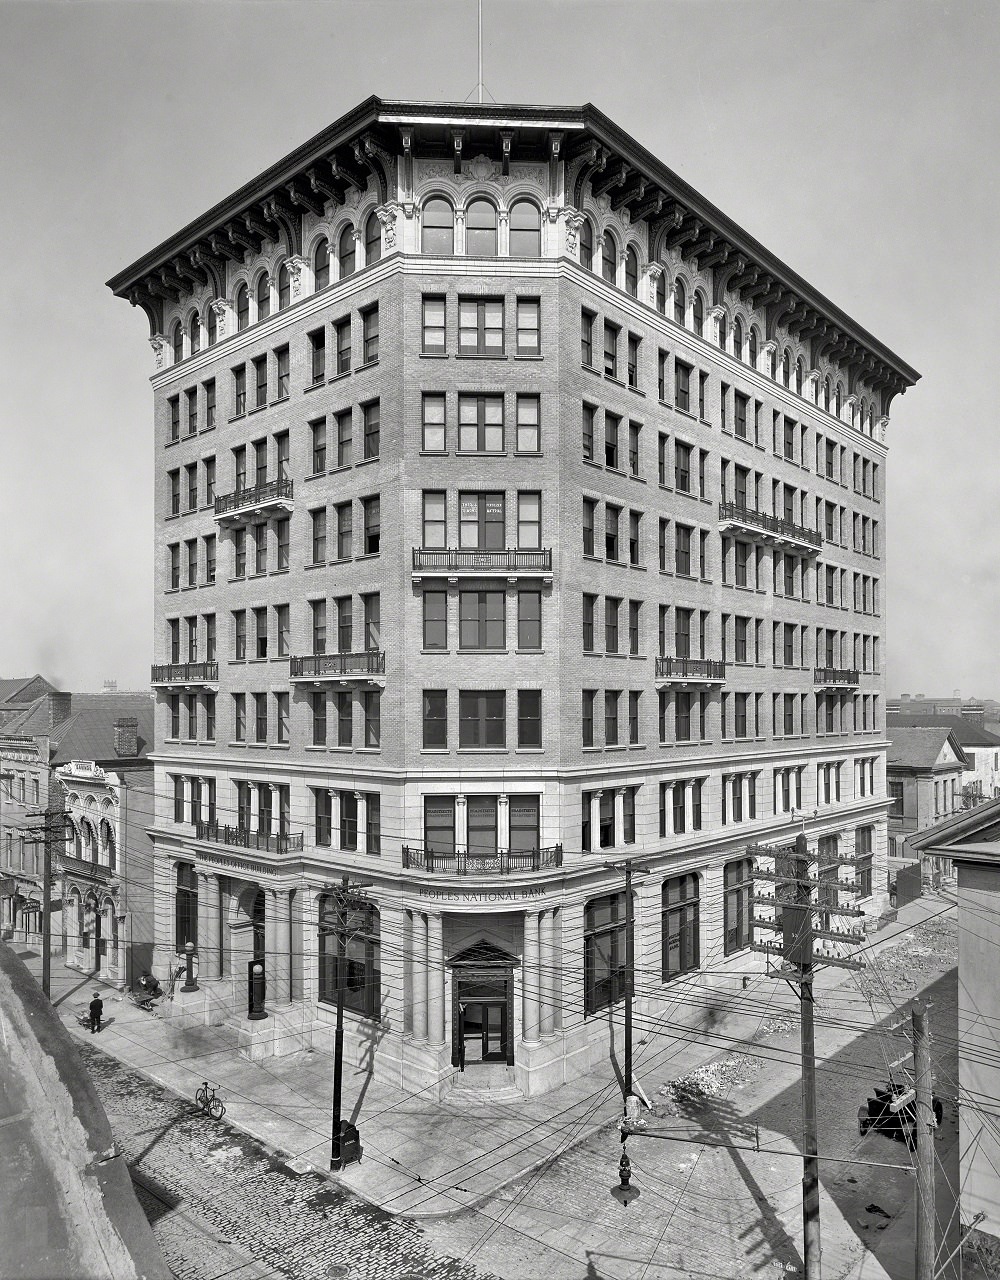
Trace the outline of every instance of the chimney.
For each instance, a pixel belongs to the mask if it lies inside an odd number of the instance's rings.
[[[114,749],[117,756],[124,758],[135,758],[138,754],[138,719],[134,717],[120,717],[114,721]]]
[[[103,685],[103,692],[108,693],[113,693],[118,691],[118,685],[116,680],[104,680]]]
[[[72,694],[68,692],[59,692],[54,690],[47,693],[48,713],[48,726],[50,730],[67,720],[72,713]]]
[[[906,702],[910,701],[911,697],[910,693],[901,693],[900,697],[901,701]]]

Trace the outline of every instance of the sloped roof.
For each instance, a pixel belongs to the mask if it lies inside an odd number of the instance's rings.
[[[925,851],[938,848],[943,849],[957,845],[965,846],[1000,840],[1000,799],[996,799],[944,819],[921,831],[907,836],[907,842],[913,849]]]
[[[970,722],[968,718],[961,715],[940,715],[929,713],[925,714],[904,712],[893,712],[886,715],[887,729],[890,733],[897,727],[950,727],[960,745],[972,747],[981,746],[1000,749],[1000,737],[993,733]]]
[[[48,698],[38,698],[29,708],[12,719],[0,731],[4,736],[19,737],[47,736],[51,742],[50,760],[51,764],[65,764],[74,759],[91,760],[98,763],[125,760],[145,759],[153,744],[154,722],[154,701],[151,694],[141,693],[73,693],[71,715],[50,730]],[[119,757],[114,748],[114,723],[118,718],[132,716],[138,720],[138,751],[136,757]]]
[[[887,735],[891,734],[891,742],[887,756],[887,764],[930,769],[935,765],[946,743],[950,743],[960,763],[967,766],[968,762],[951,728],[947,726],[915,726],[893,725],[887,727]]]
[[[2,731],[5,736],[28,737],[47,734],[49,730],[49,711],[47,699],[43,696],[32,702],[30,706],[7,719]]]
[[[19,701],[17,695],[28,689],[33,684],[40,681],[49,689],[55,689],[42,675],[37,674],[13,678],[0,678],[0,703]]]

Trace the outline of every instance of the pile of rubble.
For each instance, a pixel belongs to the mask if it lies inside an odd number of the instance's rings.
[[[720,1059],[710,1062],[660,1087],[658,1092],[662,1109],[673,1114],[697,1111],[717,1099],[728,1097],[733,1090],[748,1083],[764,1069],[764,1061],[743,1053],[733,1052]]]

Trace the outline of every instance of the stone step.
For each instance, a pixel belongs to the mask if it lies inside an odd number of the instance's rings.
[[[447,1095],[445,1101],[456,1106],[508,1105],[525,1101],[523,1093],[515,1087],[511,1087],[478,1089],[462,1087],[454,1087]]]

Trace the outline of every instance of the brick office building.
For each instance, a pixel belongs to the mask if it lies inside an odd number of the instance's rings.
[[[330,1044],[335,987],[332,883],[345,873],[371,882],[351,923],[347,980],[351,1050],[408,1086],[440,1087],[460,1064],[466,1081],[508,1075],[525,1094],[550,1088],[608,1054],[608,1021],[619,1015],[624,956],[622,876],[604,863],[634,855],[651,869],[637,884],[637,1016],[689,1020],[751,970],[748,844],[788,838],[800,820],[836,879],[836,857],[857,851],[863,906],[876,912],[885,898],[884,489],[888,406],[918,375],[595,109],[387,104],[373,97],[121,273],[109,287],[147,312],[156,360],[156,788],[157,953],[161,967],[191,937],[212,998],[243,1016],[248,962],[266,964],[272,1049]]]

